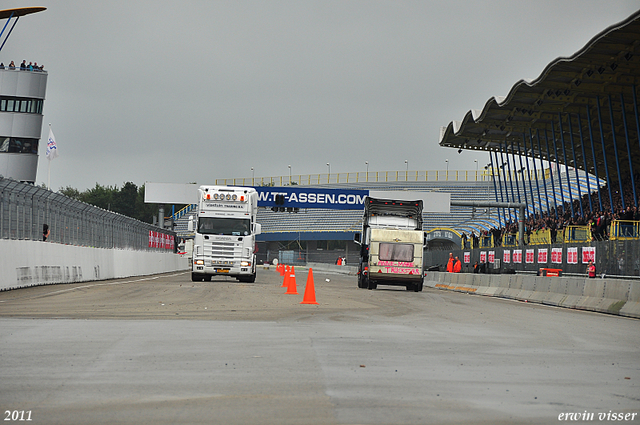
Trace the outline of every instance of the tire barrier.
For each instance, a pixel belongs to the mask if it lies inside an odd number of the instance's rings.
[[[538,303],[546,305],[599,312],[636,318],[640,318],[640,281],[607,278],[553,277],[520,274],[502,275],[488,275],[478,274],[437,272],[427,271],[425,277],[425,285],[434,288]]]

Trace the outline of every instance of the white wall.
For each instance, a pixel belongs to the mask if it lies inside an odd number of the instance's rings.
[[[0,290],[44,284],[77,282],[145,275],[189,269],[188,259],[172,252],[138,251],[118,249],[106,249],[74,246],[45,242],[26,240],[14,240],[0,239]]]

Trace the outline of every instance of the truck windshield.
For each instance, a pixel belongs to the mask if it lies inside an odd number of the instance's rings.
[[[410,244],[380,243],[379,250],[379,260],[384,261],[413,262],[414,246]]]
[[[223,235],[246,236],[251,233],[250,219],[222,218],[204,217],[200,217],[198,223],[198,233],[205,234]]]

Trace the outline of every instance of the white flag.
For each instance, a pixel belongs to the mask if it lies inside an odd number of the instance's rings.
[[[52,131],[51,126],[50,129],[49,134],[46,151],[46,155],[47,159],[51,160],[57,157],[58,155],[57,146],[54,135]]]

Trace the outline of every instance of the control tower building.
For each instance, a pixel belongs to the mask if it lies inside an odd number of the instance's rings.
[[[43,117],[42,111],[45,98],[47,78],[47,72],[31,67],[21,67],[21,63],[16,63],[11,67],[11,59],[7,60],[1,56],[2,49],[20,17],[45,10],[44,6],[0,10],[0,25],[2,29],[0,33],[0,61],[2,65],[0,69],[0,175],[4,177],[27,183],[35,183],[38,161],[38,156]]]

